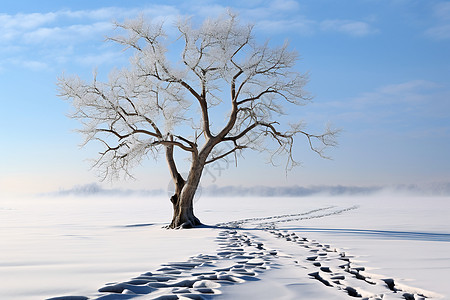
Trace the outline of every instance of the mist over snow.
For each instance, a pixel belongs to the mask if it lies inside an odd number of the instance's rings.
[[[47,194],[43,194],[43,196],[140,196],[138,195],[147,196],[158,196],[163,194],[166,192],[162,189],[150,190],[143,190],[121,189],[115,189],[117,188],[110,189],[104,188],[96,183],[91,183],[89,184],[81,185],[77,185],[69,189],[61,189],[55,192],[51,192]]]
[[[301,186],[298,185],[286,186],[249,186],[251,187],[229,185],[225,186],[212,185],[204,187],[200,186],[197,192],[198,196],[204,196],[213,197],[218,196],[222,197],[226,196],[231,197],[304,197],[317,195],[324,196],[365,196],[385,194],[416,196],[450,196],[450,182],[437,182],[422,185],[414,184],[410,184],[382,186],[361,186],[327,185]],[[91,183],[84,185],[78,185],[68,189],[60,189],[59,191],[43,194],[46,196],[146,196],[160,196],[171,195],[170,186],[166,189],[137,190],[131,189],[109,188],[105,188],[96,183]]]

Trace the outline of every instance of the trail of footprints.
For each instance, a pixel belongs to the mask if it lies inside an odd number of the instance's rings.
[[[393,278],[383,279],[365,272],[365,267],[356,265],[352,260],[352,257],[343,252],[339,252],[328,245],[324,245],[312,240],[298,236],[294,233],[284,231],[269,229],[268,231],[277,237],[296,244],[306,249],[310,255],[306,256],[303,260],[296,261],[300,266],[305,262],[308,264],[303,267],[314,270],[307,275],[327,286],[336,288],[345,292],[350,296],[365,299],[405,299],[409,300],[420,299],[425,299],[430,297],[420,293],[415,293],[414,289],[403,286],[397,286]],[[363,283],[362,285],[354,281],[359,281]]]
[[[338,208],[334,206],[329,206],[311,210],[306,212],[291,214],[279,215],[264,217],[249,218],[245,219],[237,220],[218,224],[216,225],[220,227],[241,228],[246,224],[251,224],[256,226],[257,228],[265,230],[270,229],[277,229],[277,224],[303,220],[321,218],[334,215],[338,215],[352,210],[358,209],[360,206],[356,205],[348,207],[344,208]]]
[[[299,214],[278,216],[280,220],[269,220],[277,217],[248,219],[218,224],[220,230],[217,239],[219,247],[216,255],[199,254],[190,258],[186,261],[167,263],[154,272],[148,272],[124,282],[107,284],[98,290],[99,293],[91,297],[75,296],[56,297],[47,300],[130,299],[143,296],[147,299],[211,299],[214,295],[221,294],[220,287],[228,285],[233,285],[250,281],[259,280],[257,275],[270,269],[270,265],[276,261],[280,262],[277,251],[267,249],[262,242],[258,242],[258,238],[241,228],[246,223],[255,222],[258,228],[288,242],[293,243],[304,249],[306,254],[299,259],[295,260],[298,266],[306,269],[311,279],[316,280],[328,287],[335,288],[344,292],[350,297],[355,297],[368,300],[383,299],[399,299],[414,300],[432,298],[414,289],[398,284],[391,278],[384,279],[373,274],[368,274],[363,266],[358,266],[350,256],[331,247],[286,231],[282,231],[275,228],[277,222],[283,221],[287,217],[291,218],[322,217],[325,211],[333,207],[328,207]],[[356,208],[352,207],[347,209],[327,212],[333,214]]]
[[[220,288],[226,285],[232,285],[258,279],[258,274],[269,269],[271,262],[276,255],[276,251],[271,251],[264,248],[262,243],[255,241],[255,237],[233,230],[221,230],[217,238],[220,247],[216,255],[199,254],[183,262],[174,262],[165,264],[155,272],[148,272],[125,282],[108,284],[98,290],[99,294],[92,297],[77,296],[55,297],[47,300],[76,300],[99,299],[130,299],[146,295],[144,299],[209,299],[213,296],[221,293]]]
[[[365,299],[398,299],[415,300],[433,298],[431,295],[425,295],[423,291],[403,285],[396,284],[395,280],[391,278],[384,278],[381,276],[373,274],[368,274],[365,267],[356,265],[352,257],[343,252],[339,252],[328,245],[323,245],[315,241],[300,237],[295,234],[280,230],[276,228],[278,223],[303,220],[304,219],[321,218],[326,216],[339,214],[359,208],[357,206],[353,206],[341,209],[337,209],[333,206],[329,206],[301,213],[257,218],[251,218],[219,224],[219,226],[228,226],[237,228],[241,228],[245,225],[251,225],[265,231],[269,232],[277,237],[296,244],[308,250],[309,255],[296,261],[301,266],[314,271],[308,274],[313,279],[317,280],[327,286],[342,290],[350,296]],[[306,261],[307,265],[303,265]]]

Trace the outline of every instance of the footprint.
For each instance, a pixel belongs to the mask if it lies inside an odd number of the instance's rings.
[[[236,273],[240,275],[252,276],[256,276],[257,274],[255,272],[246,270],[247,269],[235,269],[231,270],[235,273]]]
[[[329,267],[320,267],[320,269],[322,272],[331,273],[332,272]]]
[[[120,283],[116,284],[108,285],[98,290],[99,292],[103,292],[116,293],[120,294],[121,293],[126,289],[136,294],[148,294],[156,290],[156,289],[151,287],[148,285],[135,285],[124,283]]]
[[[346,290],[349,296],[356,297],[362,297],[357,291],[355,288],[351,287],[347,287],[343,290]]]
[[[90,298],[83,296],[62,296],[60,297],[55,297],[47,299],[48,300],[87,300]]]
[[[246,263],[246,265],[255,266],[260,266],[264,264],[266,262],[263,259],[259,258],[255,258],[248,260]]]
[[[327,286],[333,286],[318,273],[320,272],[315,272],[313,273],[307,274],[310,276]]]
[[[206,288],[213,289],[221,287],[222,286],[218,283],[214,281],[208,280],[198,280],[200,281],[196,281],[193,285],[193,288],[197,289],[200,288]]]

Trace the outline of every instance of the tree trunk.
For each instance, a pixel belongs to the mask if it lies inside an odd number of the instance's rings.
[[[203,166],[199,165],[194,165],[194,162],[186,182],[184,182],[180,190],[176,189],[175,194],[171,197],[171,201],[173,205],[173,218],[169,228],[191,228],[202,224],[198,218],[194,215],[193,202],[194,197],[202,174]]]
[[[199,153],[196,151],[192,153],[192,161],[188,176],[186,180],[184,180],[177,170],[173,155],[173,145],[166,146],[166,159],[168,163],[170,172],[175,184],[175,193],[170,200],[172,202],[174,211],[172,221],[168,228],[191,228],[202,224],[198,218],[194,215],[193,202],[195,194],[199,185],[200,181],[207,158],[217,141],[210,139]]]
[[[204,165],[198,157],[193,155],[192,165],[187,179],[185,181],[177,170],[173,155],[173,146],[166,146],[166,157],[175,187],[175,193],[170,199],[173,206],[173,216],[172,221],[168,228],[190,228],[201,224],[200,220],[194,215],[193,202],[194,196],[200,181]]]

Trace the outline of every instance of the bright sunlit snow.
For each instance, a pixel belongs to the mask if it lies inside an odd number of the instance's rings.
[[[200,277],[220,273],[219,269],[245,263],[247,274],[229,271],[239,279],[231,282],[209,280],[218,299],[241,299],[252,296],[261,299],[299,299],[300,295],[310,295],[309,299],[346,298],[351,288],[363,296],[385,295],[387,299],[402,299],[403,293],[420,294],[437,298],[450,295],[450,290],[447,284],[450,267],[450,224],[447,216],[450,212],[449,198],[442,197],[415,197],[378,195],[365,197],[244,198],[200,198],[197,203],[197,215],[211,227],[189,230],[167,230],[162,228],[172,216],[167,198],[123,197],[56,197],[2,200],[0,233],[2,254],[0,265],[2,284],[0,293],[4,299],[39,299],[63,296],[85,296],[93,299],[109,294],[97,291],[108,284],[129,282],[147,272],[164,273],[162,268],[177,269],[171,263],[188,263],[204,255],[207,262],[192,269],[185,268],[171,275],[176,278],[165,283],[196,279],[198,283],[186,291],[199,294]],[[145,294],[144,300],[171,293],[176,286],[171,288],[161,286]],[[351,260],[351,267],[364,269],[356,280],[356,275],[339,268],[347,261],[339,259],[343,256]],[[232,243],[244,245],[230,249],[244,248],[242,258],[231,255],[220,256]],[[399,292],[394,293],[383,280],[393,280]],[[313,277],[315,273],[331,284],[333,289]],[[338,284],[332,280],[341,276],[346,278]],[[269,253],[264,256],[257,251]],[[323,251],[325,245],[330,252]]]

